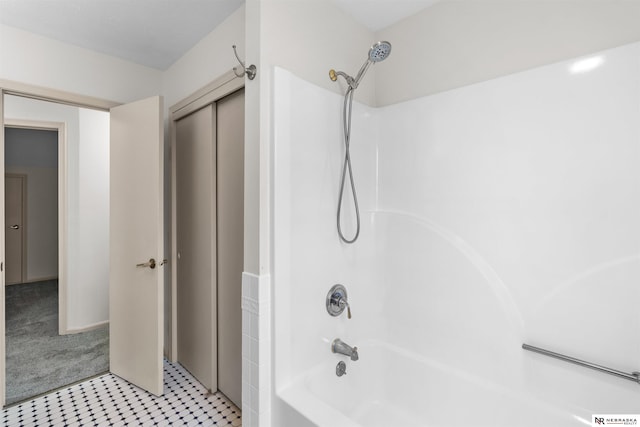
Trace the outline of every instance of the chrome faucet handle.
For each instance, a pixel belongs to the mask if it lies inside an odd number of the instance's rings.
[[[344,310],[345,305],[347,309],[347,315],[348,319],[351,319],[351,312],[349,303],[344,298],[340,298],[338,302],[338,303],[342,310]]]
[[[351,318],[351,313],[350,306],[348,302],[347,292],[345,287],[340,284],[335,284],[330,290],[327,295],[326,302],[326,308],[328,312],[331,316],[338,316],[343,313],[344,309],[347,308],[347,315],[350,320]]]

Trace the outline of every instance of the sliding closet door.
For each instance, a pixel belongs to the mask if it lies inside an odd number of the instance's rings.
[[[176,216],[177,234],[177,309],[178,361],[206,387],[214,392],[217,388],[216,307],[216,175],[215,109],[211,104],[176,122],[176,190],[177,212]]]
[[[177,263],[177,344],[178,361],[204,385],[213,391],[218,389],[237,405],[241,407],[242,349],[241,284],[243,267],[244,193],[244,91],[240,90],[176,121],[176,221]]]
[[[217,149],[218,153],[217,176],[217,197],[218,215],[217,227],[218,247],[218,388],[237,405],[241,407],[241,380],[242,374],[241,339],[242,335],[241,296],[241,284],[243,267],[244,191],[244,90],[240,90],[222,99],[217,102]]]

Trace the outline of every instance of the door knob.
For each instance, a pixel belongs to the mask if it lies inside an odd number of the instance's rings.
[[[151,258],[148,262],[144,263],[136,264],[136,267],[148,267],[152,269],[155,269],[156,265],[156,263],[155,259]]]
[[[18,228],[19,230],[20,226],[16,224],[17,225],[13,225],[9,228],[17,230]]]

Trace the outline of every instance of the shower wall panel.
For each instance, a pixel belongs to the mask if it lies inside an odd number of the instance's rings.
[[[571,395],[577,405],[599,398],[598,407],[631,411],[613,391],[614,399],[596,395],[584,383],[562,384],[563,372],[579,370],[587,382],[594,378],[617,389],[629,387],[630,396],[640,396],[635,384],[523,352],[519,346],[524,342],[629,372],[640,368],[640,322],[635,305],[640,295],[640,60],[640,44],[631,44],[584,58],[577,58],[378,110],[380,123],[378,216],[388,224],[386,235],[379,234],[378,244],[387,249],[385,286],[388,290],[390,329],[402,346],[510,386],[527,388],[548,395]],[[403,332],[417,324],[421,325],[420,340]],[[411,319],[402,319],[400,313],[414,313]]]
[[[274,309],[276,325],[288,325],[275,330],[276,356],[277,383],[308,369],[331,356],[330,342],[337,337],[353,342],[363,335],[357,331],[382,324],[383,318],[375,314],[380,304],[370,301],[380,295],[375,292],[371,258],[374,249],[372,220],[376,194],[376,145],[378,126],[373,109],[354,103],[351,149],[352,163],[362,218],[362,230],[359,240],[353,245],[341,243],[336,230],[336,213],[340,178],[344,156],[341,122],[342,97],[309,83],[282,69],[276,68],[274,74],[275,83],[274,164],[274,231],[275,251],[273,277],[275,282]],[[345,315],[331,318],[325,307],[326,294],[338,282],[347,288],[353,316],[349,321]],[[348,192],[344,197],[343,228],[350,237],[354,231],[353,206]]]

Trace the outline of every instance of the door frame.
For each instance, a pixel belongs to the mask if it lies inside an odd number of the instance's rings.
[[[176,174],[177,170],[176,153],[177,144],[176,137],[176,122],[182,118],[210,104],[214,103],[228,95],[245,87],[245,80],[236,76],[232,69],[219,77],[169,108],[169,130],[171,141],[171,265],[171,319],[168,332],[170,337],[166,341],[169,348],[169,358],[174,363],[178,361],[177,330],[177,290],[178,286],[177,267],[177,185]],[[216,316],[212,316],[212,330],[214,330]],[[212,374],[217,377],[217,369]],[[218,383],[213,380],[213,384]]]
[[[0,175],[2,182],[0,188],[0,226],[0,407],[4,407],[6,402],[6,342],[5,331],[6,325],[5,314],[5,274],[4,270],[5,250],[5,224],[4,201],[5,196],[4,181],[5,168],[4,129],[5,124],[4,113],[4,95],[14,95],[58,103],[109,112],[110,108],[121,104],[106,100],[43,87],[26,84],[9,80],[0,79],[0,129],[3,129],[0,133]]]
[[[22,279],[20,283],[24,283],[27,273],[28,268],[27,263],[27,233],[25,233],[27,218],[27,192],[28,178],[27,174],[21,173],[5,173],[5,185],[6,183],[6,178],[18,178],[22,180],[22,191],[21,200],[22,204],[21,209],[21,226],[23,230],[21,237],[21,275]],[[5,125],[5,129],[9,126]]]
[[[64,335],[70,333],[67,327],[67,259],[68,255],[67,244],[68,237],[67,198],[68,185],[67,180],[67,148],[66,125],[64,122],[55,122],[6,118],[4,121],[4,128],[12,128],[57,131],[58,139],[58,203],[58,290],[59,300],[58,309],[59,319],[58,330],[59,334]],[[4,140],[1,147],[4,151]]]

